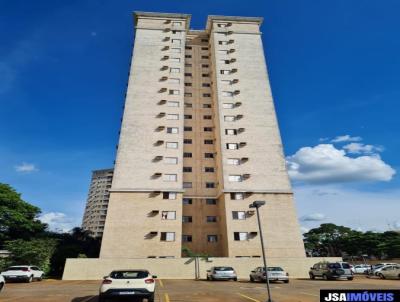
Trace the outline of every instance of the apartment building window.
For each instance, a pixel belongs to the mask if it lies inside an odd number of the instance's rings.
[[[166,142],[166,148],[173,149],[177,149],[178,147],[178,142]]]
[[[174,200],[177,198],[177,193],[175,192],[163,192],[163,199]]]
[[[183,182],[183,188],[192,188],[192,182]]]
[[[185,107],[188,108],[192,108],[192,103],[184,103]]]
[[[167,133],[171,134],[175,134],[179,133],[179,128],[177,127],[167,127]]]
[[[185,95],[183,96],[188,97],[192,97],[192,93],[187,92],[183,94]]]
[[[204,73],[203,72],[202,77],[209,77],[210,75],[208,73]]]
[[[175,232],[161,232],[160,240],[163,241],[175,241]]]
[[[179,95],[180,93],[180,91],[178,90],[170,89],[169,91],[169,95]]]
[[[185,83],[184,86],[188,87],[192,86],[192,83]]]
[[[205,141],[204,139],[204,144],[209,144],[209,145],[214,143],[213,140],[206,139]]]
[[[167,106],[170,107],[179,107],[179,102],[175,101],[167,101]]]
[[[205,158],[214,158],[214,154],[212,153],[205,153]]]
[[[174,53],[181,53],[181,49],[179,48],[171,48],[171,52]]]
[[[235,116],[227,115],[225,116],[224,117],[224,121],[232,122],[235,121]]]
[[[206,222],[209,223],[213,223],[217,222],[217,217],[215,216],[207,216],[206,218]]]
[[[192,216],[182,216],[182,222],[185,223],[192,223]]]
[[[167,114],[166,117],[167,120],[177,120],[179,119],[179,115],[177,114]]]
[[[231,84],[231,80],[221,80],[221,83],[225,85],[230,85]]]
[[[183,167],[183,172],[189,173],[187,172],[192,172],[192,167]]]
[[[226,146],[227,149],[230,150],[234,150],[239,149],[239,145],[236,143],[227,143]]]
[[[216,235],[207,235],[207,241],[211,243],[216,243],[218,240],[218,236]]]
[[[182,235],[182,242],[192,242],[192,235]]]
[[[185,63],[185,67],[192,67],[192,64],[190,63]]]
[[[218,50],[218,53],[224,55],[228,54],[228,50]]]
[[[225,134],[228,135],[237,135],[237,130],[235,129],[225,129]]]
[[[185,126],[184,129],[184,131],[192,131],[192,127],[189,126]]]
[[[185,55],[185,58],[192,58],[192,55]]]
[[[180,79],[176,78],[169,78],[168,81],[168,83],[175,84],[179,84],[180,83]]]
[[[207,42],[208,44],[208,39],[201,39],[201,42]]]
[[[229,175],[228,180],[231,182],[239,182],[243,181],[242,176],[240,175]]]
[[[181,45],[181,39],[172,39],[172,44],[177,45]]]
[[[212,104],[203,104],[203,108],[212,108]]]
[[[228,43],[228,41],[218,41],[218,44],[221,45],[227,45]]]
[[[192,119],[192,115],[184,115],[184,119]]]
[[[237,241],[243,241],[248,240],[248,233],[246,232],[234,232],[234,240]]]
[[[239,165],[240,163],[240,159],[236,158],[228,158],[227,160],[227,164],[232,165]]]
[[[222,96],[227,97],[232,97],[233,96],[233,92],[227,91],[222,91]]]
[[[165,157],[164,160],[165,163],[168,164],[177,164],[178,162],[178,158],[176,157]]]
[[[209,59],[209,56],[201,56],[201,59]]]
[[[212,116],[210,115],[203,115],[203,119],[206,120],[211,120],[212,118]]]
[[[182,22],[177,21],[173,21],[175,22],[172,22],[172,26],[181,26],[182,24]]]
[[[223,64],[230,64],[230,61],[225,59],[223,59],[219,61]]]
[[[180,68],[170,68],[170,73],[180,73]]]
[[[226,24],[221,23],[216,25],[219,27],[223,27],[224,28],[228,25]]]
[[[201,50],[208,50],[208,47],[201,47]]]
[[[176,218],[176,212],[174,211],[162,211],[162,220],[175,220]]]
[[[177,174],[164,174],[163,176],[163,180],[169,182],[176,182],[177,180]]]
[[[246,212],[244,211],[232,211],[232,218],[235,220],[245,220],[246,218]]]
[[[230,70],[220,70],[220,74],[230,74]]]
[[[203,95],[202,93],[203,97],[211,97],[211,94],[207,93],[203,93]]]
[[[210,66],[207,64],[202,64],[202,66],[201,64],[202,68],[208,68]]]
[[[190,152],[184,152],[183,155],[184,158],[192,158],[192,153]]]
[[[183,200],[182,201],[184,205],[191,205],[193,201],[191,198],[183,198]]]
[[[210,87],[211,86],[210,83],[202,83],[202,87]]]
[[[184,139],[184,144],[192,144],[192,139]]]
[[[212,132],[213,128],[212,130],[212,127],[205,127],[203,128],[204,132]]]
[[[230,198],[233,200],[243,200],[244,198],[244,193],[230,193]]]
[[[212,172],[210,173],[214,172],[214,167],[205,167],[205,172]]]
[[[185,75],[184,73],[185,77],[191,77],[192,75],[192,73],[185,73]]]
[[[169,61],[172,62],[180,62],[180,58],[170,58]]]
[[[234,108],[234,104],[232,103],[223,103],[223,108],[226,109],[233,109]]]
[[[211,182],[206,182],[205,187],[208,188],[215,188],[215,183]]]
[[[187,50],[191,50],[193,48],[190,46],[185,46],[186,51]]]

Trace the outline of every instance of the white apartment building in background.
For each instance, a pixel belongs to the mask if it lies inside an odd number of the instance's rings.
[[[92,172],[92,176],[90,186],[83,218],[82,223],[82,229],[86,231],[90,231],[93,237],[102,237],[106,218],[109,199],[109,190],[111,187],[113,175],[113,169],[105,169],[101,170],[96,170]]]

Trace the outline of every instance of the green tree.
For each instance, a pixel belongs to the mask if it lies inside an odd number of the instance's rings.
[[[0,248],[4,246],[5,242],[10,240],[21,239],[27,240],[41,233],[46,229],[47,225],[36,219],[41,212],[40,209],[22,200],[20,194],[16,192],[13,188],[6,184],[0,184]]]
[[[56,246],[56,240],[49,238],[42,238],[38,239],[27,240],[19,239],[6,242],[5,247],[7,250],[11,252],[11,257],[7,260],[10,265],[37,265],[47,274],[50,270],[50,260],[55,250]]]

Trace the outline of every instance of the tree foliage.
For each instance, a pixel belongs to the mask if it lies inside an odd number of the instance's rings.
[[[0,248],[4,245],[6,241],[18,239],[22,239],[27,240],[45,231],[47,225],[36,219],[40,213],[40,209],[22,200],[20,195],[11,187],[9,185],[0,183]]]
[[[331,223],[322,224],[317,228],[312,229],[308,232],[304,234],[304,241],[306,249],[312,256],[342,256],[349,255],[356,256],[367,255],[371,257],[382,258],[393,258],[400,257],[400,232],[388,231],[382,233],[369,231],[367,232],[360,232],[347,227],[335,225]]]

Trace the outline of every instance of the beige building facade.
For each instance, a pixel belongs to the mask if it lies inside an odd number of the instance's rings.
[[[284,157],[280,135],[271,92],[260,32],[262,18],[242,17],[209,16],[205,30],[190,30],[190,15],[135,12],[135,39],[123,117],[100,255],[100,259],[155,258],[179,258],[186,255],[182,248],[216,257],[239,258],[261,258],[260,240],[256,214],[248,206],[255,200],[267,201],[260,211],[267,256],[292,259],[304,258],[305,254]]]
[[[113,176],[113,169],[102,169],[93,171],[89,190],[83,218],[82,223],[82,229],[90,232],[93,237],[102,237],[106,218],[109,199],[109,189],[111,188]]]

